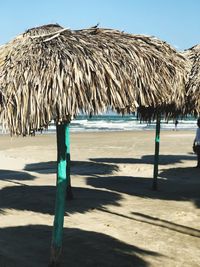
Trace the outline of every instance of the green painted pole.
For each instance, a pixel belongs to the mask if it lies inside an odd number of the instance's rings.
[[[66,190],[67,184],[66,165],[67,167],[66,153],[67,147],[66,138],[68,131],[68,124],[57,124],[56,126],[57,140],[57,188],[56,193],[55,212],[54,223],[52,237],[52,245],[51,258],[51,262],[49,266],[58,266],[60,259],[61,251],[62,247],[63,229],[64,220],[65,206]]]
[[[70,151],[70,130],[69,123],[66,129],[66,147],[67,145],[66,156],[67,162],[66,167],[67,183],[66,196],[66,200],[72,200],[73,198],[73,194],[71,184],[70,167],[71,166]]]
[[[160,137],[160,114],[157,114],[156,123],[156,129],[155,144],[155,148],[154,163],[154,167],[153,180],[153,184],[152,186],[153,190],[157,190],[157,182],[158,172],[159,156]]]

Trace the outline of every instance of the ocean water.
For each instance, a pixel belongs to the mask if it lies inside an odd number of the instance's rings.
[[[108,114],[102,115],[94,116],[90,118],[85,115],[80,115],[70,123],[70,132],[88,132],[111,131],[129,131],[154,130],[156,126],[156,121],[149,123],[145,122],[141,122],[137,120],[136,116],[130,115],[120,116],[122,115]],[[197,128],[196,121],[195,117],[189,117],[183,120],[178,120],[177,130],[192,130]],[[161,120],[161,130],[174,130],[175,126],[173,119],[168,121],[168,122]],[[49,128],[48,132],[55,131],[55,125],[52,124]]]
[[[134,115],[124,115],[124,116],[111,113],[112,114],[107,114],[90,117],[85,115],[80,115],[75,119],[71,121],[70,126],[70,132],[86,132],[119,131],[146,131],[155,130],[156,126],[156,122],[152,121],[151,123],[144,122],[140,122]],[[198,120],[191,116],[183,120],[179,119],[178,122],[177,130],[196,130],[197,126],[196,121]],[[173,120],[166,121],[161,119],[161,130],[175,130],[175,125]],[[43,130],[43,133],[49,134],[56,131],[56,125],[52,122],[49,126],[47,130]],[[4,134],[9,132],[2,130],[0,124],[0,134]]]

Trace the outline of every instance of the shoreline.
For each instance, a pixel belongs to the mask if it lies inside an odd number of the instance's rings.
[[[77,133],[100,133],[119,132],[151,132],[156,130],[156,128],[139,128],[127,130],[128,129],[123,130],[119,129],[120,130],[112,129],[106,130],[102,129],[96,130],[86,130],[88,129],[77,130],[73,128],[70,127],[70,133],[76,134]],[[174,128],[161,128],[160,131],[179,132],[186,132],[190,131],[192,132],[196,130],[197,129],[196,125],[194,128],[180,128],[175,130]],[[50,129],[48,130],[43,130],[43,132],[37,131],[35,133],[37,136],[42,135],[56,134],[56,128],[55,130]],[[0,136],[10,136],[12,137],[9,133],[10,132],[0,132]],[[20,135],[13,135],[13,137],[26,137],[31,136],[31,135],[24,136]],[[33,135],[32,137],[34,137]]]

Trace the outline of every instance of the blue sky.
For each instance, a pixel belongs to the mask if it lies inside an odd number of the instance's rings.
[[[100,23],[100,27],[112,28],[122,30],[129,33],[153,35],[167,42],[180,50],[186,49],[196,44],[200,43],[200,0],[81,0],[9,0],[1,1],[0,8],[1,12],[0,21],[0,44],[3,44],[29,28],[50,23],[58,23],[67,28],[76,29],[86,28]]]

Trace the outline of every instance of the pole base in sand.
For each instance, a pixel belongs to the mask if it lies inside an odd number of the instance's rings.
[[[51,249],[51,253],[50,262],[48,266],[49,267],[60,267],[61,256],[62,248],[58,248],[52,247]]]

